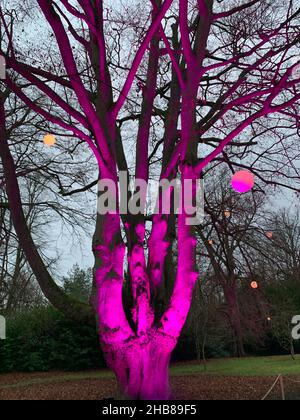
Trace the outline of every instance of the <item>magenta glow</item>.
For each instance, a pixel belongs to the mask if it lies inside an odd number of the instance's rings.
[[[244,193],[248,192],[253,188],[255,184],[255,180],[254,176],[251,172],[247,171],[239,171],[233,175],[231,182],[232,188],[236,191],[240,193]]]

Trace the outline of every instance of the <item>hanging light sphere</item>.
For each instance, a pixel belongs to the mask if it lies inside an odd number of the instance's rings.
[[[258,289],[258,283],[256,281],[252,281],[251,284],[251,288],[255,290]]]
[[[49,147],[51,147],[55,145],[56,143],[56,139],[54,135],[51,134],[47,134],[45,135],[43,140],[45,145]]]
[[[248,192],[253,188],[255,183],[254,176],[251,172],[247,171],[239,171],[234,174],[231,181],[232,188],[236,191],[240,193],[244,193]]]

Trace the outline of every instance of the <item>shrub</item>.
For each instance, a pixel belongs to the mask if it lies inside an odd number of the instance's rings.
[[[7,339],[0,341],[0,372],[24,371],[28,372],[39,371],[59,370],[72,371],[104,367],[104,361],[100,349],[96,329],[90,326],[77,324],[65,317],[51,306],[43,308],[35,309],[30,312],[19,314],[14,317],[10,317],[7,321]]]

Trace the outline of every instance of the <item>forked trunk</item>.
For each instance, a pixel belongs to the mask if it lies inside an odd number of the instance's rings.
[[[194,236],[194,229],[187,223],[188,215],[183,211],[178,217],[178,267],[172,295],[167,309],[159,320],[155,320],[151,299],[150,286],[153,280],[147,269],[144,247],[145,233],[145,223],[135,223],[130,220],[124,224],[128,238],[127,248],[128,252],[127,259],[131,282],[132,295],[134,304],[131,313],[131,317],[125,312],[123,298],[124,276],[125,244],[122,238],[120,224],[121,219],[117,212],[110,212],[105,215],[98,214],[93,246],[95,257],[95,307],[98,317],[100,341],[108,366],[114,371],[121,391],[124,398],[135,400],[168,400],[171,396],[169,382],[168,369],[171,355],[184,325],[191,305],[192,293],[199,274],[195,272],[195,259],[197,242]],[[182,179],[194,179],[195,175],[190,165],[182,166]],[[117,178],[114,173],[110,179]],[[149,247],[153,245],[150,240]]]

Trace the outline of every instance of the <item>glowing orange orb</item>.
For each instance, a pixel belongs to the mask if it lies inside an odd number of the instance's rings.
[[[231,214],[231,212],[229,211],[225,211],[224,214],[226,218],[230,218]]]
[[[251,288],[254,289],[258,289],[258,283],[255,281],[254,280],[251,284]]]
[[[240,193],[244,193],[248,192],[254,187],[255,181],[254,175],[251,172],[247,171],[239,171],[233,175],[231,182],[232,188],[236,191]]]
[[[51,134],[47,134],[45,135],[43,140],[45,145],[49,147],[51,147],[55,145],[56,143],[56,139],[54,135]]]
[[[267,320],[268,321],[270,322],[272,320],[271,317],[268,317]]]

